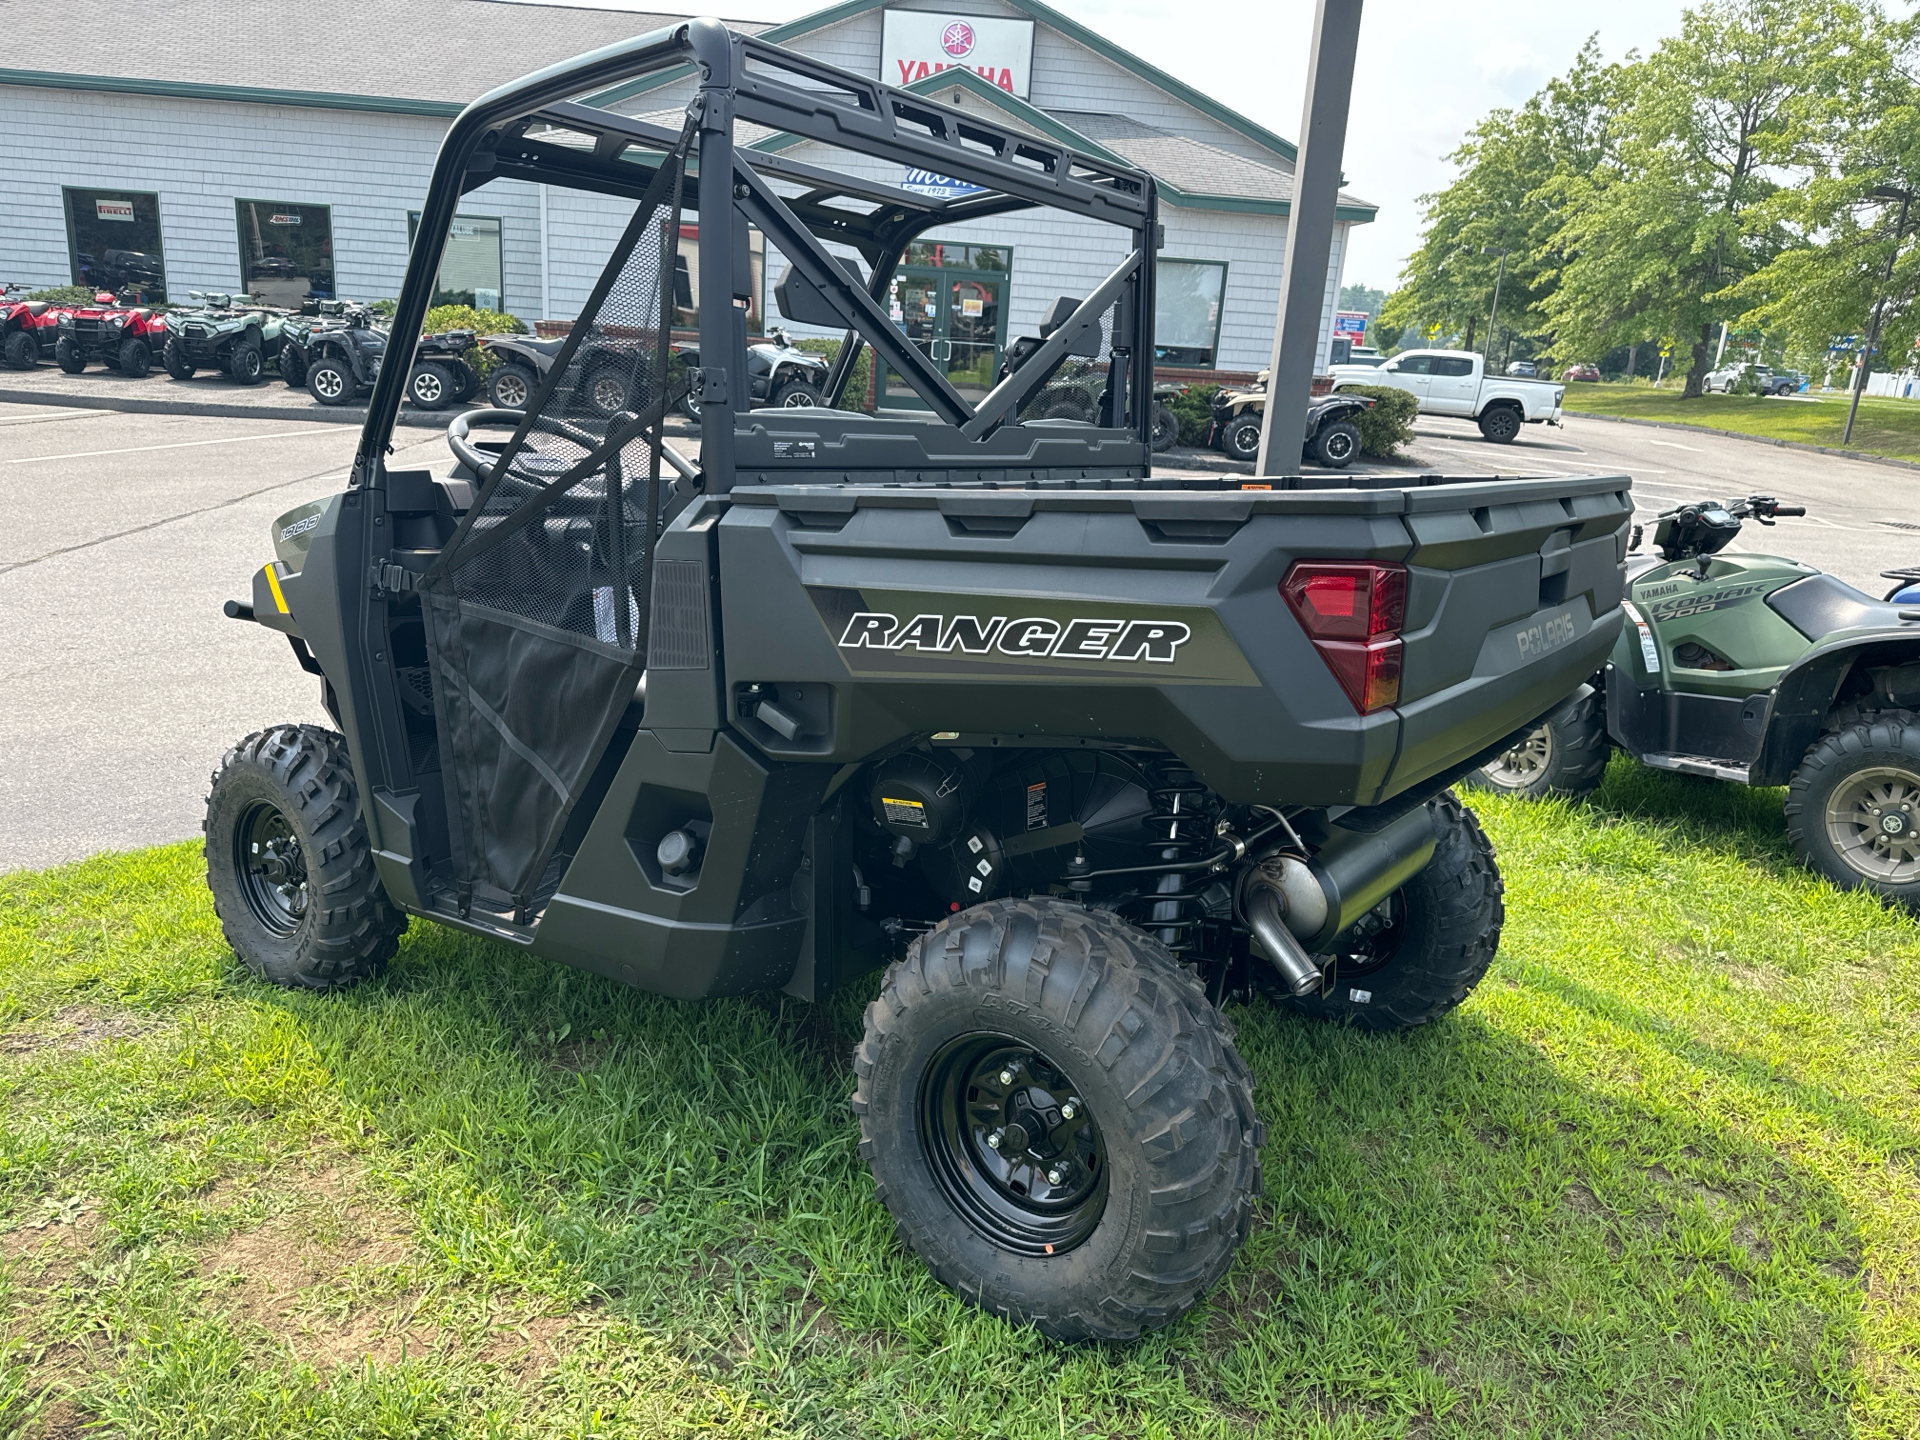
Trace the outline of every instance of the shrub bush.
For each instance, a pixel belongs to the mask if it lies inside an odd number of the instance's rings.
[[[873,353],[870,346],[863,346],[854,364],[839,409],[871,413],[875,408],[875,398],[873,392]],[[841,339],[815,338],[798,338],[793,342],[796,349],[826,356],[830,364],[837,356],[842,344]]]
[[[435,334],[450,330],[472,330],[476,338],[496,334],[528,334],[528,327],[514,315],[488,310],[479,310],[463,305],[443,305],[431,308],[425,317],[424,334]],[[464,357],[480,377],[484,380],[496,363],[493,356],[476,344],[464,353]]]
[[[1364,453],[1383,458],[1395,457],[1400,447],[1411,440],[1413,422],[1418,410],[1418,398],[1406,391],[1386,386],[1342,386],[1341,392],[1374,399],[1376,403],[1357,417],[1355,422],[1361,433]]]
[[[1186,387],[1183,392],[1165,397],[1165,403],[1178,419],[1179,431],[1176,443],[1185,446],[1203,445],[1212,422],[1211,402],[1223,387],[1215,384],[1197,384]]]
[[[42,302],[63,306],[82,306],[92,304],[94,296],[100,292],[94,287],[75,285],[48,288],[29,292],[23,298],[29,301]]]

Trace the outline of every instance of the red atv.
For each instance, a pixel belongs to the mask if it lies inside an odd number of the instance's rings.
[[[55,358],[60,368],[70,374],[80,374],[89,362],[97,359],[131,377],[143,377],[150,372],[155,351],[164,345],[166,333],[162,315],[150,308],[125,305],[108,292],[98,293],[94,305],[67,310],[58,319]]]
[[[8,368],[28,371],[36,366],[43,351],[51,345],[58,320],[66,309],[44,301],[32,301],[17,297],[26,288],[23,284],[0,284],[0,354]]]

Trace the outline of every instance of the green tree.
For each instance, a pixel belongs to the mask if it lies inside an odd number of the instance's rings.
[[[1717,325],[1740,311],[1733,290],[1780,255],[1787,238],[1771,206],[1782,168],[1800,163],[1806,116],[1829,106],[1846,88],[1848,67],[1869,26],[1870,15],[1849,0],[1713,0],[1683,16],[1681,33],[1623,72],[1605,157],[1590,170],[1565,169],[1546,190],[1561,212],[1550,246],[1563,256],[1541,308],[1561,352],[1599,354],[1612,346],[1657,335],[1675,336],[1691,353],[1683,395],[1696,397],[1711,366]]]
[[[1339,308],[1346,311],[1363,312],[1371,319],[1378,314],[1387,297],[1387,292],[1356,283],[1342,286],[1339,293]]]

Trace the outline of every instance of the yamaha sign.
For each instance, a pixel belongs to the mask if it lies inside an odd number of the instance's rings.
[[[934,11],[887,10],[884,14],[880,80],[893,85],[905,85],[949,69],[967,69],[998,88],[1022,98],[1028,98],[1035,28],[1032,21]]]

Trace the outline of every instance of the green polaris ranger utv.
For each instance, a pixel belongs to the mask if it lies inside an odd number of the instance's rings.
[[[413,916],[686,1001],[765,990],[811,999],[884,966],[853,1063],[860,1148],[903,1241],[968,1300],[1061,1338],[1125,1338],[1176,1319],[1224,1272],[1255,1215],[1262,1130],[1221,1002],[1261,983],[1302,1015],[1389,1032],[1438,1020],[1469,995],[1496,953],[1504,911],[1493,848],[1448,787],[1564,702],[1615,644],[1632,497],[1622,475],[1520,480],[1382,476],[1155,479],[1151,467],[1157,196],[1150,176],[697,19],[578,58],[489,92],[452,122],[437,161],[391,331],[419,334],[451,221],[495,184],[570,186],[623,220],[573,256],[600,279],[523,408],[456,415],[438,469],[391,461],[406,367],[381,368],[347,487],[276,521],[270,559],[228,614],[276,630],[319,684],[331,727],[278,725],[240,741],[218,765],[205,813],[208,879],[226,938],[257,975],[319,990],[376,976]],[[1021,313],[1060,323],[984,394],[889,317],[893,276],[910,247],[1014,212],[1040,216],[1104,274],[1077,298],[1010,292]],[[788,266],[773,292],[783,318],[843,333],[818,404],[757,406],[745,325],[760,244]],[[866,347],[927,406],[878,416],[841,406]],[[1098,404],[1075,418],[1052,415],[1046,390],[1095,375]],[[697,385],[698,455],[671,444],[662,422]],[[929,198],[895,183],[911,168],[957,177],[966,194]],[[645,119],[573,101],[644,89]],[[697,366],[674,362],[675,329],[698,331]],[[591,403],[609,374],[622,382],[620,407]]]
[[[1920,606],[1877,599],[1805,564],[1778,556],[1723,553],[1748,518],[1766,526],[1807,511],[1758,496],[1681,505],[1658,516],[1652,543],[1659,556],[1633,563],[1623,609],[1628,623],[1588,694],[1565,707],[1484,768],[1475,784],[1528,795],[1580,796],[1598,785],[1612,747],[1658,769],[1752,785],[1786,785],[1787,832],[1806,865],[1845,888],[1860,887],[1920,907]]]

